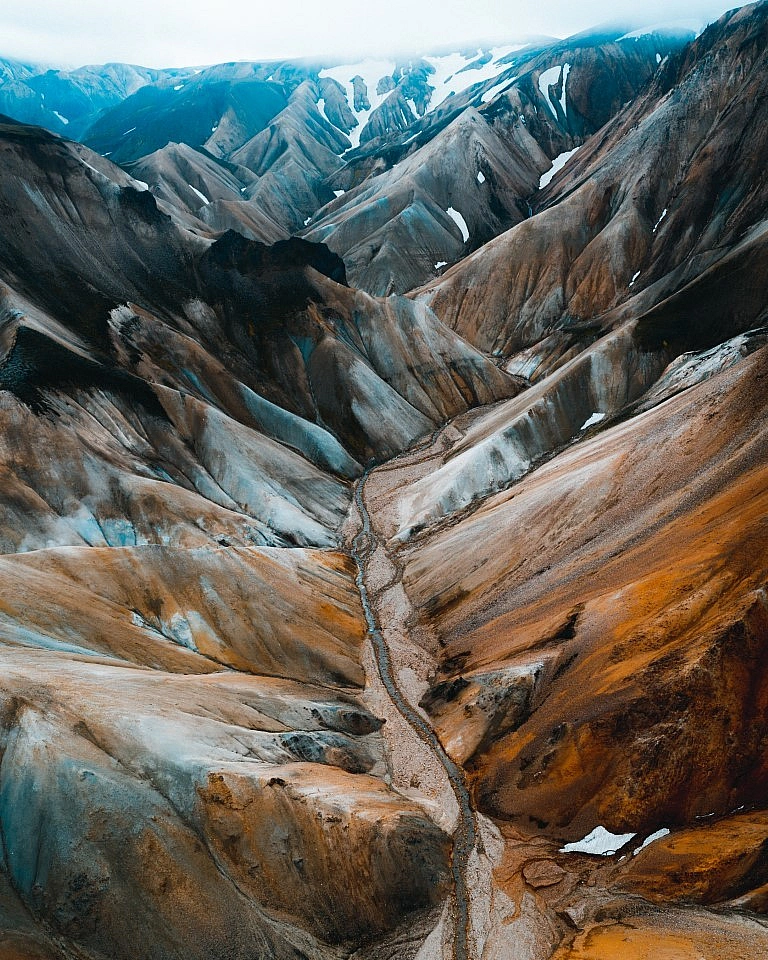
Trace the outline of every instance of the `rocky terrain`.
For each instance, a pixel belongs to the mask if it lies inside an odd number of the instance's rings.
[[[768,2],[733,10],[699,34],[678,27],[602,28],[582,35],[393,61],[241,63],[167,72],[115,64],[66,72],[0,60],[0,519],[0,960],[273,958],[277,960],[758,960],[768,954],[768,675],[765,670],[768,635],[768,231]]]

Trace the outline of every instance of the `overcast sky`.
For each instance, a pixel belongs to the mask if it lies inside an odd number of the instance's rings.
[[[0,0],[0,55],[69,66],[121,60],[156,67],[205,64],[240,59],[272,59],[290,57],[424,51],[446,45],[459,46],[478,39],[513,39],[532,34],[566,36],[607,20],[626,19],[642,24],[691,18],[707,22],[737,3],[703,0],[593,0],[374,0],[150,0]]]

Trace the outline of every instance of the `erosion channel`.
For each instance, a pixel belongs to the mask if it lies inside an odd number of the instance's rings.
[[[355,487],[355,501],[362,525],[352,544],[351,552],[357,566],[356,584],[359,590],[375,660],[383,686],[397,711],[429,749],[446,773],[458,805],[458,817],[453,839],[452,869],[455,904],[455,923],[454,948],[456,960],[472,960],[470,925],[470,896],[467,879],[468,863],[477,843],[477,829],[470,796],[462,770],[447,754],[435,732],[425,718],[409,701],[397,683],[391,655],[372,605],[366,584],[368,565],[376,549],[378,542],[365,501],[364,491],[371,470],[367,468]]]

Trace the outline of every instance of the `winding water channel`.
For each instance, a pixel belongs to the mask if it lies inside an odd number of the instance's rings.
[[[445,771],[457,800],[459,812],[458,821],[453,840],[452,868],[456,909],[456,926],[454,942],[456,960],[472,960],[470,941],[470,899],[467,882],[467,866],[477,840],[476,824],[463,772],[445,751],[437,735],[424,717],[409,702],[397,684],[389,650],[371,605],[365,581],[367,565],[378,544],[364,500],[364,487],[371,470],[367,469],[355,487],[355,500],[362,522],[362,527],[352,544],[352,554],[357,566],[356,584],[359,590],[374,654],[381,680],[395,707],[420,738],[432,751]]]

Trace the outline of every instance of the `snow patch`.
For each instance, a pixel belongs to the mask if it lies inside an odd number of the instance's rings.
[[[498,95],[508,89],[517,79],[517,74],[496,84],[484,93],[481,98],[481,103],[487,103],[494,99]]]
[[[326,112],[325,105],[326,101],[322,98],[320,98],[317,103],[318,109],[321,115],[331,126],[336,127],[336,124],[331,121]]]
[[[653,233],[655,233],[662,221],[665,217],[667,213],[667,208],[665,207],[662,212],[660,216],[656,222],[653,228]]]
[[[643,849],[656,840],[664,837],[670,834],[670,830],[667,828],[661,828],[650,835],[644,840],[642,844],[633,851],[633,856],[637,856]]]
[[[585,422],[580,429],[582,431],[586,430],[586,429],[594,424],[598,423],[605,419],[606,413],[597,411],[593,413]]]
[[[333,191],[336,198],[340,197],[344,195],[346,191],[342,189],[343,190],[335,190]]]
[[[311,216],[310,216],[303,221],[303,225],[306,226],[311,222],[312,218]]]
[[[553,160],[551,168],[540,177],[539,189],[542,189],[549,184],[554,177],[566,164],[571,157],[580,149],[577,147],[572,150],[560,154]]]
[[[706,27],[706,22],[699,19],[679,19],[645,26],[625,34],[618,38],[617,42],[628,40],[636,40],[642,37],[657,34],[671,34],[692,33],[697,36]]]
[[[566,98],[566,86],[569,73],[570,73],[571,67],[570,63],[566,62],[563,66],[562,83],[562,89],[560,101],[561,106],[564,116],[567,117]]]
[[[67,125],[69,124],[69,120],[58,112],[54,110],[53,112],[58,119],[64,124]]]
[[[448,215],[452,218],[459,228],[462,234],[463,242],[467,242],[470,236],[469,230],[465,220],[461,213],[460,213],[452,207],[449,207],[446,211]]]
[[[557,119],[557,112],[550,98],[549,87],[557,83],[560,77],[563,68],[559,65],[543,71],[538,78],[538,85],[541,96],[547,104],[555,119]]]
[[[451,96],[456,94],[461,88],[461,79],[455,76],[472,60],[464,54],[460,53],[452,53],[446,56],[432,57],[425,57],[426,62],[434,68],[434,73],[428,77],[428,84],[434,88],[429,105],[429,109],[434,109]]]
[[[108,179],[104,173],[95,167],[85,160],[81,158],[81,162],[82,162],[84,166],[104,179]]]
[[[149,187],[148,183],[133,178],[133,186],[141,192],[148,191]]]
[[[428,77],[428,82],[434,89],[428,105],[428,112],[439,106],[452,95],[456,95],[479,83],[486,83],[509,69],[509,64],[500,62],[512,53],[523,48],[522,43],[491,48],[488,62],[476,69],[466,69],[472,63],[482,56],[485,51],[478,49],[469,55],[460,53],[454,53],[440,57],[424,57],[425,61],[433,67],[435,72]],[[514,78],[503,81],[502,87],[508,86]],[[489,102],[486,98],[487,94],[483,94],[482,102]]]
[[[428,75],[427,82],[432,89],[426,112],[432,112],[450,97],[461,93],[476,85],[488,82],[509,70],[509,64],[501,62],[512,53],[523,48],[526,44],[509,44],[485,50],[479,49],[468,54],[458,52],[445,55],[424,57],[424,61],[432,67],[434,72]],[[389,60],[369,58],[362,61],[322,69],[318,74],[319,78],[328,77],[336,80],[344,87],[349,105],[357,116],[358,126],[348,135],[353,149],[359,146],[361,133],[368,122],[373,111],[383,103],[391,91],[381,94],[377,93],[379,79],[393,75],[396,69],[396,62]],[[370,110],[354,111],[354,88],[351,79],[359,75],[366,84]],[[489,53],[490,57],[487,62],[476,69],[466,69],[479,58]],[[488,102],[497,91],[488,91],[483,97],[483,102]],[[508,86],[516,77],[502,82],[500,88]],[[418,116],[415,103],[408,101],[412,111]]]
[[[185,84],[182,83],[175,85],[173,88],[174,91],[178,91],[182,89],[184,85]]]
[[[123,137],[133,132],[138,128],[134,126],[134,127],[124,132],[121,136]]]
[[[639,276],[641,271],[638,270],[633,276],[629,283],[629,287],[632,287]]]
[[[613,854],[626,843],[635,837],[637,833],[612,834],[599,824],[594,830],[580,841],[565,844],[558,852],[573,853],[585,853],[593,855],[608,856]]]
[[[656,63],[659,64],[661,63],[662,59],[661,55],[658,53],[657,52],[655,56],[656,60]]]
[[[478,171],[477,175],[477,179],[478,183],[482,184],[487,180],[482,172],[483,171]]]
[[[447,261],[439,261],[434,264],[434,269],[439,269],[447,265]]]
[[[188,184],[191,190],[201,199],[204,204],[209,205],[210,201],[203,193],[190,184]]]
[[[353,149],[360,145],[360,136],[372,113],[388,97],[388,93],[379,95],[377,91],[379,79],[394,74],[397,65],[392,60],[368,58],[364,61],[323,69],[318,73],[319,78],[327,77],[335,80],[344,87],[350,108],[357,117],[358,124],[348,135]],[[370,109],[355,111],[354,85],[351,80],[356,76],[361,76],[366,86]]]

